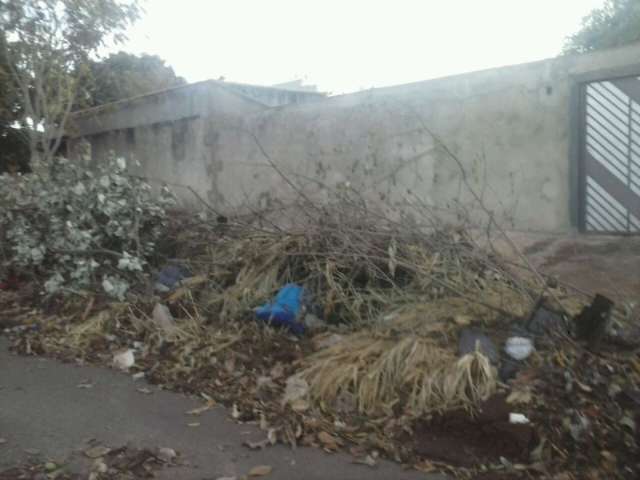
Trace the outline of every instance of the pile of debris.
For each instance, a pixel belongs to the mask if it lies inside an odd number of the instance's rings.
[[[236,421],[258,423],[265,432],[265,441],[248,444],[248,448],[263,448],[279,441],[294,445],[316,445],[328,451],[347,449],[362,462],[374,467],[380,455],[425,471],[447,471],[468,479],[481,474],[518,478],[637,478],[640,471],[638,448],[640,364],[637,345],[631,342],[626,350],[610,347],[606,321],[614,307],[600,297],[593,303],[545,279],[523,261],[517,268],[477,239],[478,235],[459,227],[426,228],[393,220],[352,204],[307,213],[298,228],[258,227],[256,223],[231,220],[215,224],[176,223],[169,261],[148,284],[149,293],[117,304],[93,296],[49,303],[47,313],[25,312],[23,324],[10,330],[14,337],[14,349],[20,353],[50,355],[68,360],[108,364],[167,388],[201,396],[207,403],[196,415],[218,402],[228,406]],[[18,298],[3,296],[10,309],[22,303]]]

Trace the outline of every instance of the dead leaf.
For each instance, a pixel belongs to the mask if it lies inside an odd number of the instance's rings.
[[[268,431],[268,433],[267,437],[271,445],[275,445],[277,442],[277,438],[276,429],[272,428],[271,427]]]
[[[338,443],[334,437],[326,432],[322,431],[318,433],[317,437],[320,442],[325,449],[332,451],[338,450]]]
[[[108,471],[108,467],[104,461],[100,458],[96,459],[95,459],[91,467],[92,472],[102,473],[106,473]]]
[[[454,322],[459,326],[464,326],[462,327],[469,326],[471,323],[471,317],[467,315],[456,315],[454,318]]]
[[[291,407],[294,412],[301,413],[309,409],[310,406],[308,401],[307,401],[303,399],[297,399],[291,402]]]
[[[363,464],[373,468],[377,467],[377,460],[371,455],[367,455],[367,456],[363,458],[359,458],[354,460],[353,463],[359,464]]]
[[[419,471],[423,473],[431,473],[437,470],[437,467],[432,463],[426,460],[423,461],[414,465],[414,468]]]
[[[269,423],[264,413],[261,413],[260,415],[260,419],[259,426],[261,430],[267,430],[269,427]]]
[[[602,456],[605,460],[606,461],[612,463],[616,463],[617,461],[617,457],[612,453],[608,451],[604,450],[600,452]]]
[[[249,472],[248,475],[251,477],[264,476],[269,475],[272,471],[273,470],[271,466],[267,465],[261,465],[253,467]]]
[[[184,412],[188,415],[198,416],[204,412],[211,409],[212,408],[216,405],[215,401],[211,400],[209,400],[206,404],[200,407],[195,408],[186,412]]]
[[[248,441],[243,442],[243,445],[249,448],[249,449],[256,450],[262,449],[269,445],[270,443],[269,438],[265,438],[265,439],[258,441],[254,442]]]
[[[111,450],[110,448],[103,446],[96,446],[91,448],[84,451],[85,456],[92,459],[96,459],[104,456],[108,454]]]
[[[577,380],[575,380],[575,382],[580,389],[584,392],[588,393],[592,392],[592,388],[585,384],[584,384]]]
[[[308,434],[303,437],[302,438],[300,443],[304,446],[313,446],[315,442],[315,435],[311,434]]]
[[[270,371],[270,375],[272,379],[276,380],[280,378],[284,375],[284,366],[279,361]]]
[[[528,388],[523,390],[515,390],[510,393],[506,400],[507,403],[512,404],[526,404],[531,402],[532,396],[531,392]]]

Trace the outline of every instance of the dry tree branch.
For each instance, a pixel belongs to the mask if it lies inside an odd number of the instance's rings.
[[[521,260],[525,262],[530,272],[533,273],[542,288],[547,289],[546,282],[540,273],[533,265],[520,249],[495,219],[494,212],[487,207],[482,199],[469,182],[467,172],[464,166],[458,156],[452,152],[442,139],[431,130],[426,124],[422,116],[417,110],[407,103],[397,100],[403,106],[409,110],[416,118],[423,129],[450,159],[454,161],[460,171],[462,180],[478,205],[485,213],[488,217],[489,223],[494,225],[505,240]],[[564,311],[567,312],[566,308],[554,292],[550,292],[551,296]]]

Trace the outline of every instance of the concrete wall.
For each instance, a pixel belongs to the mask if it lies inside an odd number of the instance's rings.
[[[127,157],[132,172],[159,180],[188,185],[199,183],[198,174],[213,179],[215,167],[206,147],[209,139],[203,137],[201,125],[203,115],[211,115],[213,111],[218,118],[236,118],[266,109],[264,105],[241,97],[210,82],[204,82],[195,85],[169,90],[160,95],[150,95],[124,102],[112,104],[76,114],[73,119],[77,140],[88,140],[91,146],[89,154],[93,162],[105,162],[111,155]],[[72,146],[72,155],[79,156],[87,153],[82,142],[76,141]],[[195,166],[195,162],[208,166],[203,175]]]
[[[267,107],[254,101],[243,98],[221,87],[215,82],[206,81],[195,84],[177,87],[157,94],[153,94],[113,103],[76,113],[72,117],[72,126],[71,133],[79,137],[88,137],[99,133],[116,131],[193,118],[213,113],[240,115],[262,110]]]
[[[325,94],[317,92],[313,86],[304,89],[295,89],[296,83],[292,82],[289,88],[285,88],[289,85],[285,84],[280,87],[271,87],[241,84],[226,82],[221,82],[220,85],[229,90],[240,94],[245,97],[252,99],[264,105],[272,107],[317,101],[324,98]]]
[[[417,203],[437,208],[461,204],[477,213],[457,162],[434,141],[434,133],[462,163],[468,182],[507,227],[528,230],[565,231],[572,227],[577,180],[575,152],[577,107],[575,103],[575,87],[588,76],[609,75],[612,70],[633,71],[640,56],[640,44],[623,48],[581,56],[560,58],[329,98],[318,102],[266,109],[218,101],[229,107],[205,109],[192,118],[175,106],[180,116],[162,115],[163,109],[148,110],[142,119],[134,105],[113,114],[122,116],[116,126],[130,125],[134,133],[116,128],[91,137],[91,127],[83,129],[92,141],[94,158],[101,159],[107,150],[133,155],[142,162],[142,171],[150,177],[192,186],[221,210],[248,203],[267,205],[291,194],[291,189],[265,157],[253,138],[253,134],[278,168],[310,193],[330,200],[333,188],[355,188],[368,199],[407,212]]]
[[[73,123],[70,133],[78,137],[86,137],[101,133],[186,119],[212,114],[233,115],[243,115],[270,107],[302,103],[324,99],[324,94],[316,92],[304,92],[274,88],[208,80],[116,102],[72,114]]]

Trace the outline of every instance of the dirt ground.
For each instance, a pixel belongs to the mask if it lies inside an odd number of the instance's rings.
[[[640,303],[640,236],[614,236],[574,234],[570,235],[554,235],[513,232],[509,235],[534,266],[543,272],[557,277],[561,282],[567,283],[590,295],[597,293],[604,294],[616,302],[631,302]],[[640,313],[636,305],[636,315]]]

